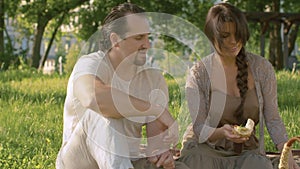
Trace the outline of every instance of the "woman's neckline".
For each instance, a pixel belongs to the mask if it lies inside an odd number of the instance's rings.
[[[231,95],[227,93],[225,93],[225,92],[218,89],[213,89],[213,91],[216,91],[221,93],[229,97],[237,98],[241,98],[242,97],[238,96]],[[254,87],[250,89],[248,89],[246,94],[247,94],[255,89],[255,87]]]

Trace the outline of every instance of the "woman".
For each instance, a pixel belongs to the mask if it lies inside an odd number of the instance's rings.
[[[277,87],[275,75],[272,65],[264,58],[245,51],[245,45],[249,38],[249,32],[246,19],[242,12],[235,7],[227,3],[221,3],[213,6],[209,11],[206,20],[205,29],[205,33],[215,48],[215,52],[206,57],[191,68],[186,84],[187,99],[189,108],[193,121],[193,125],[188,128],[184,137],[180,160],[187,164],[191,168],[220,169],[260,168],[269,169],[273,168],[271,161],[264,155],[263,138],[263,118],[264,118],[270,135],[274,143],[279,150],[283,149],[283,145],[288,139],[286,130],[278,112],[277,97]],[[242,137],[233,132],[234,125],[244,125],[249,118],[253,120],[256,126],[260,126],[259,141],[255,135],[255,129],[249,137]],[[291,169],[299,169],[293,158],[289,158],[289,165]]]

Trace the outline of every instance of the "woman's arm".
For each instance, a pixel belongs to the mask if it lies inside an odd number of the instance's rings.
[[[207,81],[204,79],[208,78],[208,76],[204,66],[202,62],[199,62],[199,63],[191,68],[187,77],[186,84],[186,96],[188,105],[188,109],[192,120],[193,126],[193,132],[200,142],[206,142],[210,134],[214,131],[214,128],[210,127],[211,126],[205,124],[208,114],[208,107],[207,102],[209,95],[205,95],[206,90],[205,86]],[[201,132],[202,134],[200,138],[200,136]]]
[[[282,147],[278,144],[282,144],[288,140],[287,132],[282,120],[278,111],[277,92],[277,83],[275,73],[272,65],[266,60],[264,60],[259,66],[264,69],[260,71],[260,81],[263,99],[264,103],[263,108],[263,112],[267,128],[271,138],[276,146],[281,149]]]

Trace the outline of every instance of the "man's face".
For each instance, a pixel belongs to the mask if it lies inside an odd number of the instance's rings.
[[[129,17],[127,17],[127,25],[128,31],[126,34],[124,39],[119,42],[120,51],[122,55],[122,57],[128,59],[133,63],[137,65],[144,65],[146,61],[146,55],[147,51],[150,47],[149,36],[149,25],[145,17],[137,15],[129,15]]]

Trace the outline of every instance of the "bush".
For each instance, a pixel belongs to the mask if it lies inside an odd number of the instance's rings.
[[[77,61],[80,51],[80,50],[77,44],[73,44],[70,48],[69,52],[66,56],[66,63],[64,65],[64,70],[66,74],[70,74],[72,71],[74,66]]]

